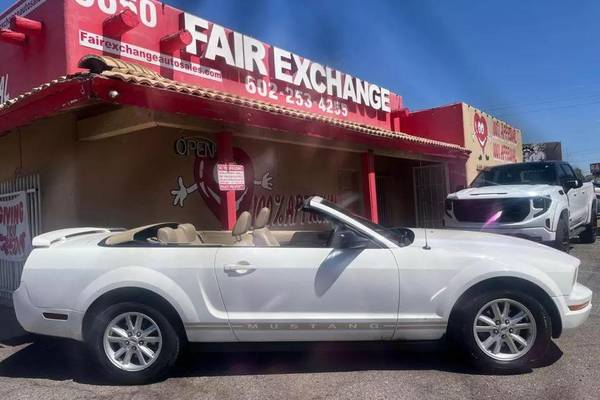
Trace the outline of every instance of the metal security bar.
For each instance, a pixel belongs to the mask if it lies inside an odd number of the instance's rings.
[[[0,182],[0,200],[10,200],[23,191],[27,194],[27,202],[29,214],[29,221],[31,237],[41,234],[42,229],[41,224],[41,205],[40,178],[38,174],[25,176],[6,181]],[[15,262],[0,260],[0,304],[8,305],[12,305],[12,293],[19,285],[23,268],[24,262]]]
[[[446,164],[430,164],[432,165],[421,166],[413,168],[414,187],[415,197],[415,205],[417,220],[417,226],[427,228],[437,228],[442,227],[445,207],[444,203],[448,192],[448,176]]]

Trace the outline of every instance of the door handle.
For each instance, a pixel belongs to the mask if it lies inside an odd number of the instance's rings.
[[[249,263],[245,261],[241,261],[237,263],[227,264],[224,265],[224,272],[230,275],[236,276],[245,275],[254,272],[256,269],[256,267]]]

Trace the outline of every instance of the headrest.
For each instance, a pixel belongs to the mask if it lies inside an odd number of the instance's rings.
[[[162,227],[164,228],[160,228],[157,232],[157,239],[162,243],[168,244],[171,243],[176,243],[177,241],[176,231],[173,229],[169,227]]]
[[[260,229],[265,227],[269,222],[270,213],[270,209],[266,207],[265,207],[261,209],[256,217],[255,223],[254,225],[255,229]]]
[[[235,236],[240,236],[244,234],[250,229],[251,221],[251,214],[247,211],[245,211],[240,214],[232,231],[232,235]]]
[[[182,231],[184,233],[185,237],[185,241],[191,243],[198,240],[199,238],[196,229],[194,225],[190,223],[184,223],[186,224],[182,224],[178,225],[178,230]]]

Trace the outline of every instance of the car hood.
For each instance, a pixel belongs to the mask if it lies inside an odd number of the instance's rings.
[[[533,242],[529,240],[498,234],[448,229],[427,229],[427,241],[430,248],[440,254],[451,254],[461,259],[463,267],[471,265],[473,261],[485,259],[500,266],[527,268],[534,268],[542,271],[554,278],[555,282],[567,282],[561,289],[565,293],[569,292],[574,273],[580,264],[580,260],[568,254],[545,245]],[[425,234],[424,229],[413,229],[415,236],[413,246],[425,246]]]
[[[452,194],[448,196],[448,198],[461,200],[466,199],[497,198],[531,197],[548,194],[556,188],[552,185],[542,184],[536,185],[502,185],[468,188]]]

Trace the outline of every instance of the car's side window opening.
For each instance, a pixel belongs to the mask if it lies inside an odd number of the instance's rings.
[[[324,214],[318,210],[306,209],[307,219],[316,223],[310,224],[310,229],[294,230],[270,230],[269,225],[270,209],[262,208],[252,224],[252,215],[248,212],[241,213],[232,231],[200,231],[190,223],[161,223],[120,232],[109,237],[99,244],[111,247],[161,247],[165,248],[180,247],[261,247],[307,248],[376,248],[380,247],[376,242],[349,226]]]

